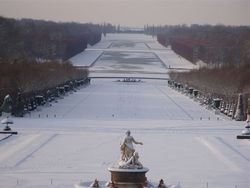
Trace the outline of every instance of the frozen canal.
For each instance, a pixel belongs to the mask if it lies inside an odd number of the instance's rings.
[[[111,178],[107,168],[115,164],[119,159],[119,146],[127,129],[131,131],[136,140],[143,142],[144,146],[135,146],[139,153],[141,162],[151,170],[146,174],[149,181],[156,183],[162,178],[167,185],[180,183],[181,187],[188,188],[236,188],[249,188],[250,182],[250,142],[246,140],[236,140],[236,135],[241,132],[245,122],[235,122],[206,109],[188,97],[169,88],[165,80],[142,80],[134,83],[122,82],[117,79],[92,79],[90,85],[82,88],[76,92],[68,95],[49,106],[40,108],[24,118],[14,119],[13,129],[17,130],[19,134],[0,142],[0,188],[28,188],[32,187],[45,188],[55,187],[60,188],[72,187],[80,181],[92,181],[96,178],[102,181],[107,181]],[[185,69],[191,69],[196,67],[175,54],[169,49],[164,48],[149,36],[139,35],[109,35],[96,45],[71,59],[76,66],[90,66],[91,76],[143,76],[167,78],[168,68]]]

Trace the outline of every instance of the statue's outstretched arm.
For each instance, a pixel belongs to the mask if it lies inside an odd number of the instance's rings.
[[[143,145],[143,143],[142,142],[138,142],[135,140],[133,139],[135,138],[132,139],[135,144],[139,144]]]

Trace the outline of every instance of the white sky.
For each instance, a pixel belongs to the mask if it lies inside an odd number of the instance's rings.
[[[250,25],[250,0],[0,0],[0,15],[3,16],[19,18],[29,18],[50,20],[59,21],[72,21],[85,23],[88,22],[99,23],[108,22],[116,25],[137,26],[142,27],[147,24],[161,25],[170,24],[211,24],[240,25]]]

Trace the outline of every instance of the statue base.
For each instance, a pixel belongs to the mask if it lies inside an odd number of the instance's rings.
[[[237,135],[237,139],[250,139],[250,135]]]
[[[146,174],[149,170],[148,168],[136,169],[128,169],[118,168],[113,167],[108,169],[111,173],[111,183],[110,187],[115,188],[143,188],[145,185],[147,181]]]
[[[0,134],[13,134],[17,135],[19,133],[16,131],[0,131]]]

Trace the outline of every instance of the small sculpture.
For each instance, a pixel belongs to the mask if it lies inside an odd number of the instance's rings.
[[[4,131],[11,131],[11,127],[10,129],[9,124],[13,124],[13,121],[8,117],[11,115],[12,109],[12,100],[10,96],[11,95],[6,95],[4,99],[4,101],[2,105],[0,107],[0,116],[1,114],[4,118],[4,120],[3,118],[1,122],[2,124],[6,124],[6,125],[4,129]]]
[[[135,139],[129,134],[131,134],[129,130],[126,132],[126,136],[123,142],[120,146],[121,154],[121,158],[119,162],[119,167],[122,168],[143,168],[142,164],[139,161],[139,156],[138,152],[135,152],[135,150],[133,146],[133,143],[138,144],[144,145],[142,144],[144,143],[135,141]]]
[[[7,117],[8,118],[4,118],[1,122],[1,123],[6,125],[4,129],[4,131],[11,131],[11,129],[9,125],[9,124],[13,124],[13,122],[11,118]]]
[[[0,112],[3,112],[7,114],[10,114],[12,110],[12,100],[10,96],[11,95],[6,95],[4,99],[4,101],[2,105],[0,107]]]
[[[242,121],[244,119],[243,104],[243,95],[241,93],[238,95],[238,99],[236,111],[234,117],[236,121]]]
[[[95,180],[90,186],[90,187],[95,188],[99,188],[100,187],[99,184],[98,180],[96,178]]]
[[[159,182],[158,188],[167,188],[162,178]]]
[[[250,121],[249,118],[246,122],[246,124],[245,128],[242,132],[242,135],[249,135],[250,137]]]
[[[241,133],[240,135],[237,135],[237,139],[250,139],[250,97],[248,100],[248,107],[247,118],[245,128]]]

